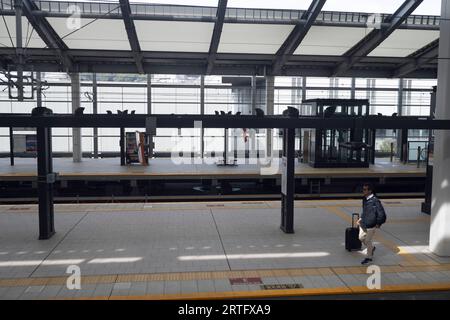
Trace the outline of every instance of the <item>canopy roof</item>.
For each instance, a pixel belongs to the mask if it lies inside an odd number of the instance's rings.
[[[3,70],[15,70],[19,64],[26,70],[81,72],[155,73],[245,75],[334,76],[378,77],[411,77],[436,78],[439,35],[439,16],[410,15],[421,4],[423,0],[406,0],[394,13],[375,15],[366,13],[321,11],[327,0],[312,0],[308,10],[289,10],[228,8],[226,0],[220,0],[217,7],[210,7],[132,3],[127,0],[116,2],[90,2],[22,0],[15,3],[22,4],[22,47],[26,48],[21,56],[16,37],[16,19],[20,6],[15,6],[13,0],[0,0],[0,62]]]

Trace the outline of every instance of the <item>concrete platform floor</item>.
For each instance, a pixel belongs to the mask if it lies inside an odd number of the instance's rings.
[[[75,164],[71,158],[53,158],[54,171],[60,173],[60,179],[68,180],[87,179],[114,179],[118,177],[132,179],[142,178],[149,179],[184,179],[204,177],[216,177],[220,178],[229,177],[239,179],[275,175],[280,174],[279,159],[274,159],[271,168],[265,165],[264,159],[260,164],[250,164],[240,163],[235,167],[220,167],[215,164],[217,160],[212,159],[202,164],[179,163],[168,158],[151,159],[149,167],[136,164],[125,166],[120,166],[120,158],[90,159],[84,158],[82,162]],[[425,166],[423,165],[419,168],[413,164],[403,164],[397,161],[392,162],[385,158],[378,158],[375,163],[368,168],[314,168],[304,163],[296,163],[296,176],[309,178],[332,177],[350,178],[363,177],[425,177]],[[10,166],[9,158],[0,158],[0,180],[14,180],[19,181],[35,179],[37,167],[35,158],[16,158],[14,166]]]
[[[360,265],[364,252],[347,252],[344,247],[344,230],[350,224],[352,212],[359,212],[361,202],[357,200],[296,201],[294,234],[285,234],[279,229],[280,215],[280,203],[275,201],[174,203],[160,203],[60,204],[55,206],[55,219],[56,235],[48,240],[38,240],[37,205],[0,205],[0,299],[95,298],[103,299],[124,298],[158,299],[163,298],[273,297],[321,294],[342,294],[372,292],[366,288],[367,268]],[[381,266],[382,290],[450,290],[450,258],[439,257],[428,251],[429,217],[420,212],[420,200],[383,200],[388,216],[388,221],[377,234],[375,240],[377,248],[374,264]],[[81,290],[69,290],[66,286],[69,265],[78,265],[81,271]]]

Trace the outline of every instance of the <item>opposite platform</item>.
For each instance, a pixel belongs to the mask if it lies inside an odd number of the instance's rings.
[[[86,159],[79,163],[75,163],[69,158],[53,158],[54,171],[59,173],[59,180],[131,180],[174,179],[178,180],[189,179],[246,179],[276,177],[280,177],[279,159],[274,159],[271,170],[264,165],[252,164],[241,164],[235,167],[219,167],[215,164],[180,164],[167,158],[150,159],[150,166],[144,166],[138,165],[120,166],[120,158]],[[376,163],[368,168],[313,168],[306,164],[297,162],[295,172],[297,178],[378,178],[425,177],[425,168],[410,164],[402,164],[398,162],[391,162],[387,159],[377,159]],[[0,158],[0,181],[29,181],[36,180],[37,165],[35,158],[20,158],[15,160],[15,166],[10,166],[8,158]]]

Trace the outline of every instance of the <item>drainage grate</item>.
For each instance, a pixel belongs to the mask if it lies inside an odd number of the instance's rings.
[[[237,285],[254,284],[262,284],[262,282],[261,278],[257,277],[252,277],[254,278],[230,278],[229,280],[231,285]]]
[[[385,204],[402,204],[402,202],[390,201],[384,201]]]
[[[23,211],[30,210],[30,208],[24,207],[14,207],[7,210],[14,211]]]
[[[210,207],[224,207],[224,204],[219,204],[211,205],[213,204],[209,204],[205,206]]]
[[[301,284],[274,284],[270,285],[261,285],[261,289],[266,290],[275,290],[292,289],[299,289],[303,288],[303,285]]]

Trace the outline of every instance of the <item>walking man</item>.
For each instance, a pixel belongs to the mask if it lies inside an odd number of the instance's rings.
[[[385,211],[380,201],[374,194],[374,190],[373,186],[369,183],[365,183],[363,186],[363,208],[361,218],[357,221],[360,228],[359,234],[359,238],[362,243],[367,247],[367,255],[365,259],[361,262],[362,265],[372,262],[374,253],[376,248],[373,245],[372,239],[373,239],[376,229],[380,227],[386,220],[386,216]]]

